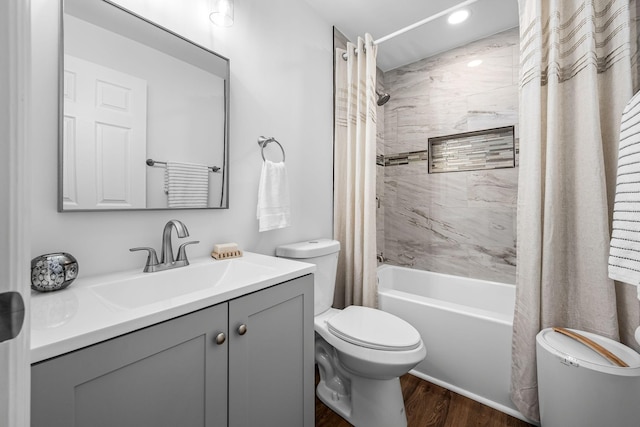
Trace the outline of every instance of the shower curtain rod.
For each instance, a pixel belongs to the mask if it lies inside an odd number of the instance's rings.
[[[479,0],[467,0],[460,3],[435,14],[415,23],[380,38],[373,41],[373,45],[378,45],[382,43],[414,29],[450,13],[460,8],[464,7],[473,3],[477,2]],[[344,60],[348,59],[346,53],[342,55]],[[357,54],[357,48],[356,51]],[[365,51],[366,54],[366,48]]]
[[[410,25],[392,33],[378,39],[373,42],[374,45],[377,45],[389,40],[397,36],[414,29],[434,20],[450,13],[457,9],[474,3],[479,0],[467,0],[442,11],[428,17],[420,21]]]

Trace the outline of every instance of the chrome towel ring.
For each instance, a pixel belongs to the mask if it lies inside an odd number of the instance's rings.
[[[284,163],[286,157],[284,148],[283,147],[274,137],[269,137],[261,136],[259,137],[258,138],[258,143],[261,147],[261,154],[264,161],[266,161],[266,159],[264,155],[264,149],[269,143],[274,142],[279,146],[282,152],[282,160]]]

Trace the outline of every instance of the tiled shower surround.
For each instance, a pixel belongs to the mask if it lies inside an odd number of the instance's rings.
[[[515,283],[517,168],[429,174],[427,156],[428,138],[511,125],[515,125],[516,148],[518,144],[518,93],[519,31],[514,28],[441,54],[380,74],[377,85],[391,95],[391,100],[378,111],[378,153],[388,157],[407,152],[424,152],[425,155],[415,155],[405,164],[378,166],[378,192],[381,202],[378,212],[378,252],[383,252],[387,263],[461,276]],[[473,59],[483,60],[479,66],[472,68],[466,65]]]

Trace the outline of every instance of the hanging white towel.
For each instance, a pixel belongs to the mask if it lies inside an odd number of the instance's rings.
[[[259,221],[259,232],[287,227],[291,225],[290,218],[290,210],[289,189],[286,170],[284,161],[276,163],[266,160],[263,163],[259,185],[257,211],[257,218]]]
[[[199,164],[172,162],[167,162],[165,174],[165,191],[168,196],[168,207],[173,208],[195,208],[208,206],[209,180],[209,171],[208,166]]]
[[[630,100],[622,114],[615,200],[614,207],[612,237],[610,244],[609,267],[609,278],[638,286],[638,291],[640,299],[640,139],[640,92]]]

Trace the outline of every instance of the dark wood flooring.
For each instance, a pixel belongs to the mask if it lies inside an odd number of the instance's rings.
[[[532,427],[527,423],[441,387],[428,382],[407,373],[401,378],[401,382],[408,422],[408,427]],[[316,427],[351,427],[349,423],[329,409],[316,396]],[[319,379],[316,373],[316,383]]]

